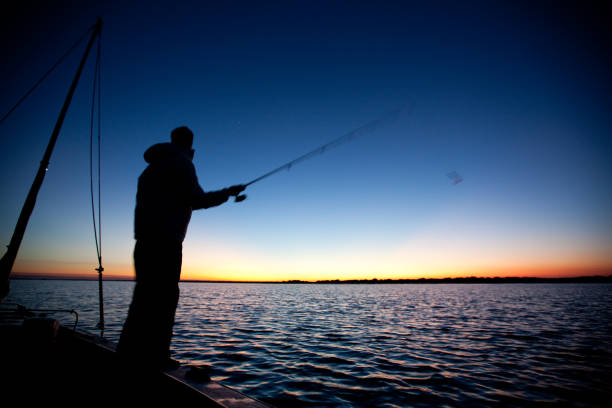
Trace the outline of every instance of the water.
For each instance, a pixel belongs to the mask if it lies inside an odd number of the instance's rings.
[[[181,298],[174,332],[173,355],[180,361],[210,365],[214,379],[257,398],[282,407],[364,407],[475,406],[606,406],[612,395],[612,284],[523,284],[321,285],[181,283]],[[79,311],[79,328],[94,332],[98,320],[97,283],[84,281],[13,281],[9,300],[34,308],[73,308]],[[133,282],[105,282],[106,337],[116,342],[129,305]],[[60,319],[68,324],[73,321],[69,314],[59,314]]]

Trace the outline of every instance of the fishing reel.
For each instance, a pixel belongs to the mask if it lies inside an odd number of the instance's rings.
[[[244,201],[247,197],[247,195],[246,194],[243,194],[235,196],[235,200],[233,200],[237,203]]]

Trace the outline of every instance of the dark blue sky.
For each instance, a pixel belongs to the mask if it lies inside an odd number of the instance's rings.
[[[173,127],[187,124],[196,134],[194,162],[205,190],[248,181],[391,110],[408,105],[411,111],[396,123],[249,187],[249,200],[194,215],[185,246],[185,276],[224,279],[296,279],[522,273],[559,274],[601,270],[612,266],[612,168],[609,10],[586,2],[467,2],[288,2],[284,3],[226,2],[154,2],[145,7],[117,2],[29,3],[3,17],[0,112],[4,112],[100,15],[103,19],[102,54],[103,204],[105,248],[108,273],[130,273],[131,233],[136,180],[144,165],[141,154],[151,144],[166,140]],[[93,59],[84,73],[60,139],[17,265],[29,272],[55,261],[57,269],[89,271],[95,258],[89,211],[88,137]],[[1,239],[7,242],[82,51],[82,47],[0,128]],[[456,186],[445,175],[456,170],[465,180]]]

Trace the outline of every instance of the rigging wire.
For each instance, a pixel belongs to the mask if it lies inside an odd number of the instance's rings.
[[[102,273],[104,269],[102,265],[102,235],[101,212],[101,102],[101,75],[100,64],[101,42],[101,32],[98,37],[97,57],[96,58],[93,85],[90,126],[90,186],[92,214],[94,237],[98,262],[98,268],[94,269],[98,272],[99,294],[99,321],[97,327],[104,331],[103,285],[102,282]],[[97,114],[97,173],[98,219],[96,223],[96,211],[94,187],[94,160],[93,156],[94,134],[94,122]],[[95,109],[97,104],[97,113]]]
[[[83,40],[85,38],[95,29],[95,25],[87,30],[57,61],[17,102],[0,120],[1,125],[31,93],[52,73],[55,69]]]
[[[35,206],[37,197],[41,187],[50,162],[50,159],[75,91],[84,66],[92,46],[100,32],[102,25],[102,20],[98,18],[84,53],[81,59],[59,114],[43,156],[20,213],[7,250],[0,260],[0,302],[5,298],[9,291],[9,283],[11,272],[24,236],[27,225]]]

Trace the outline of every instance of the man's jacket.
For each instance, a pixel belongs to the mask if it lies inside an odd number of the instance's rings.
[[[226,189],[212,192],[204,192],[199,184],[192,161],[187,151],[170,143],[160,143],[152,146],[145,152],[144,159],[149,164],[138,179],[138,187],[135,212],[135,239],[140,240],[184,241],[185,236],[190,219],[192,210],[217,206],[225,202],[229,197]]]

